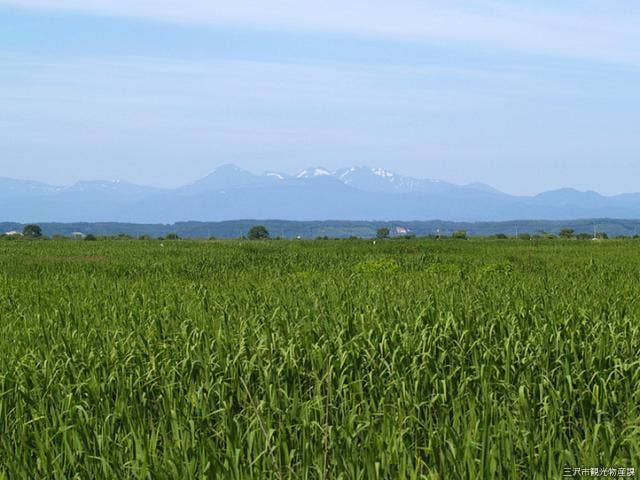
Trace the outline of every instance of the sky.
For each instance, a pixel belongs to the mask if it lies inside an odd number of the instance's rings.
[[[565,186],[611,194],[640,191],[640,3],[624,1],[393,0],[227,0],[0,0],[0,177],[24,178],[65,186],[85,179],[121,179],[140,184],[171,187],[190,183],[228,162],[256,172],[276,170],[292,173],[316,164],[331,169],[354,165],[381,167],[406,175],[465,183],[480,181],[513,194],[532,194]]]

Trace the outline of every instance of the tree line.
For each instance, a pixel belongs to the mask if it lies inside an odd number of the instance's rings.
[[[99,239],[112,239],[129,240],[133,239],[146,240],[182,240],[178,233],[170,233],[163,236],[153,237],[146,234],[137,237],[123,233],[115,235],[103,235],[99,236],[77,232],[70,235],[53,235],[49,237],[44,235],[41,226],[37,224],[26,224],[21,232],[13,231],[0,235],[0,239],[72,239],[88,241],[95,241]],[[578,232],[570,228],[562,228],[558,234],[540,231],[533,234],[526,232],[516,233],[512,236],[502,233],[485,236],[474,235],[474,238],[484,238],[500,240],[512,239],[523,240],[548,240],[553,239],[574,240],[609,239],[607,232],[596,231],[592,233]],[[265,225],[254,225],[249,228],[246,234],[239,237],[250,240],[280,239],[280,237],[272,237]],[[408,239],[417,238],[415,234],[405,234],[392,236],[389,227],[381,227],[376,230],[375,238],[379,240],[392,239]],[[470,238],[466,230],[458,230],[450,233],[442,234],[438,231],[436,234],[422,235],[418,238],[449,238],[463,240]],[[317,240],[330,240],[330,236],[317,236]],[[639,238],[640,234],[632,237],[622,235],[615,238]],[[215,240],[214,236],[207,237],[193,237]],[[358,236],[351,236],[347,239],[353,239],[364,238]],[[298,235],[298,239],[303,238]]]

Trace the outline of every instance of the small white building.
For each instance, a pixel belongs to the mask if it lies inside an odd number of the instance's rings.
[[[10,231],[5,233],[4,235],[9,236],[22,236],[24,235],[20,232],[13,230],[15,231]]]
[[[71,238],[77,240],[82,240],[85,238],[85,234],[84,234],[81,232],[74,232],[71,234]]]
[[[410,233],[410,231],[408,228],[400,226],[396,226],[395,229],[396,236],[397,235],[406,235]]]

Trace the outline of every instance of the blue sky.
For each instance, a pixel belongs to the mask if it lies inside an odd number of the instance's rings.
[[[510,193],[529,194],[566,185],[609,194],[640,190],[640,4],[618,1],[544,1],[308,0],[238,0],[221,4],[212,1],[0,0],[0,176],[33,179],[65,185],[81,179],[123,179],[144,184],[175,187],[205,175],[219,165],[231,162],[254,171],[273,169],[294,172],[312,164],[333,168],[352,165],[373,165],[416,176],[438,178],[460,183],[483,181]]]

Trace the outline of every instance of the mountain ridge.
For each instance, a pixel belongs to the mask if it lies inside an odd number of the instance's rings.
[[[56,186],[34,181],[0,178],[0,221],[101,222],[168,223],[182,221],[222,221],[243,218],[277,218],[300,221],[323,220],[393,220],[502,221],[520,219],[543,219],[557,220],[601,217],[640,218],[640,192],[608,196],[592,191],[581,191],[568,187],[544,192],[531,196],[518,196],[505,193],[489,185],[477,182],[461,185],[435,179],[408,177],[379,167],[355,166],[332,170],[319,166],[311,166],[293,175],[272,171],[256,174],[232,164],[223,164],[209,174],[187,185],[172,189],[144,186],[124,181],[93,180],[77,182],[70,186]]]

